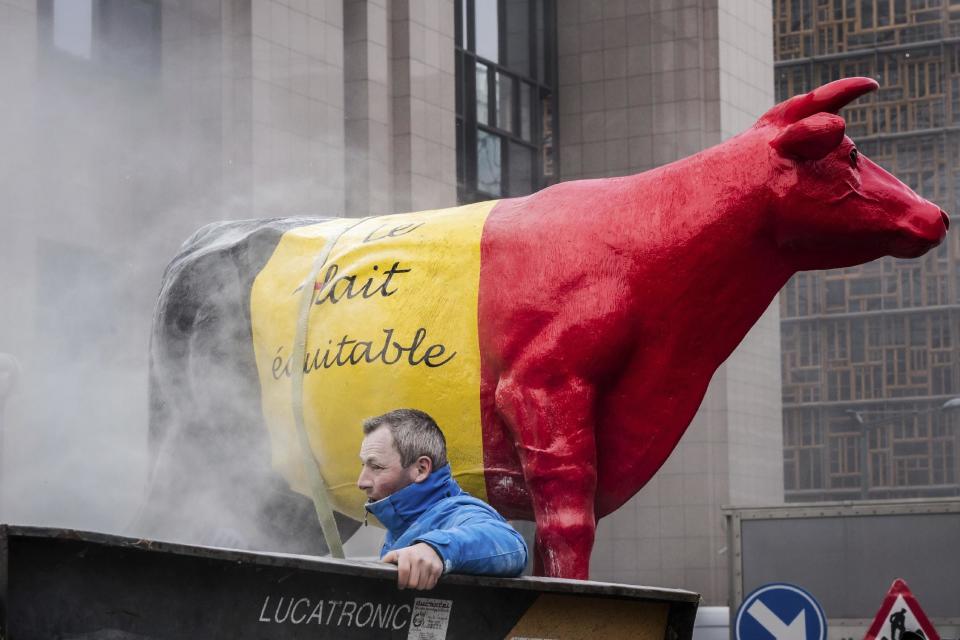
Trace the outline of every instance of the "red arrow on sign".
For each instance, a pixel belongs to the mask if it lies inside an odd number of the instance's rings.
[[[910,590],[905,581],[899,578],[894,581],[885,597],[875,618],[866,635],[864,640],[900,640],[905,632],[916,632],[920,631],[927,640],[940,640],[940,637]]]

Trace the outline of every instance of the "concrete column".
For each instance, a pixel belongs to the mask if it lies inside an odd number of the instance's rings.
[[[455,76],[454,39],[454,9],[452,0],[395,0],[391,5],[391,35],[393,138],[393,187],[396,211],[444,207],[456,204]]]
[[[388,9],[386,0],[346,0],[344,4],[345,91],[346,181],[346,210],[348,215],[355,216],[392,212],[391,183],[391,107],[388,72],[390,66]]]
[[[682,0],[667,3],[655,0],[616,2],[561,0],[558,7],[560,162],[563,180],[634,174],[686,157],[747,128],[773,101],[771,10],[768,0]],[[704,604],[726,604],[726,560],[720,506],[731,503],[783,502],[778,311],[776,301],[714,377],[698,413],[675,451],[650,483],[623,507],[600,523],[591,564],[591,578],[692,589],[704,595]]]
[[[4,198],[3,230],[0,234],[0,254],[4,259],[4,268],[0,270],[0,290],[4,291],[3,308],[20,312],[3,314],[0,318],[0,350],[23,356],[18,352],[32,337],[33,328],[32,307],[33,265],[35,258],[33,254],[32,221],[35,217],[36,208],[34,172],[37,166],[36,144],[34,121],[36,112],[37,22],[36,0],[0,0],[0,84],[4,97],[0,102],[0,136],[4,151],[0,156],[0,191]]]
[[[563,179],[620,175],[643,171],[691,154],[720,141],[719,94],[717,67],[717,5],[709,0],[662,3],[645,0],[625,3],[576,2],[561,0],[558,17],[561,168]]]
[[[323,0],[284,2],[276,0],[251,0],[252,132],[251,157],[255,216],[307,214],[314,215],[342,215],[344,208],[344,83],[343,0]]]
[[[4,260],[0,275],[0,289],[4,292],[2,305],[6,312],[0,318],[0,521],[10,521],[11,514],[8,508],[12,473],[17,469],[16,453],[8,453],[11,441],[16,443],[16,431],[24,430],[26,409],[19,394],[12,393],[20,367],[17,361],[29,354],[25,353],[34,337],[34,243],[32,224],[36,211],[34,170],[36,165],[34,126],[37,53],[37,15],[36,0],[0,0],[0,84],[5,98],[0,101],[0,138],[3,142],[4,153],[0,154],[0,191],[4,198],[3,230],[0,234],[0,254]]]
[[[783,500],[782,391],[780,358],[779,299],[775,300],[725,364],[727,392],[730,403],[728,418],[729,504],[742,505],[781,504]],[[773,56],[771,8],[769,0],[719,0],[717,15],[717,34],[721,138],[726,139],[752,126],[759,115],[774,103]]]

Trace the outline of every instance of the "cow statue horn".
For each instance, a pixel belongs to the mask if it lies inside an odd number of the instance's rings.
[[[853,77],[837,80],[817,88],[810,92],[796,96],[771,108],[758,121],[758,125],[770,124],[789,125],[819,112],[836,114],[843,107],[865,94],[877,89],[879,85],[874,79],[865,77]]]

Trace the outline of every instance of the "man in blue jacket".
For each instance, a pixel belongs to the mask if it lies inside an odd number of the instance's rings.
[[[480,575],[515,576],[521,573],[527,561],[527,547],[522,537],[493,508],[463,491],[452,477],[446,455],[446,443],[442,432],[429,414],[413,409],[400,409],[366,420],[363,424],[364,436],[360,451],[362,469],[356,485],[368,495],[366,509],[388,529],[381,553],[382,561],[398,565],[398,588],[432,589],[443,573],[455,572]]]

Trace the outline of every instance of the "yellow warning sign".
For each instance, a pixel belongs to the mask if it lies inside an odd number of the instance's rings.
[[[398,408],[417,408],[431,414],[446,434],[452,473],[465,490],[485,500],[479,396],[480,361],[477,330],[477,304],[480,262],[480,239],[484,222],[496,201],[455,208],[378,217],[362,220],[341,219],[293,229],[284,234],[266,266],[257,277],[251,291],[252,336],[262,394],[262,408],[271,439],[273,465],[299,493],[310,494],[303,472],[292,412],[292,367],[303,367],[303,416],[308,438],[335,509],[357,519],[363,519],[365,496],[356,486],[363,419]],[[301,296],[311,295],[303,362],[292,362]],[[317,264],[331,242],[325,262]],[[307,281],[313,271],[317,274],[315,281]]]

